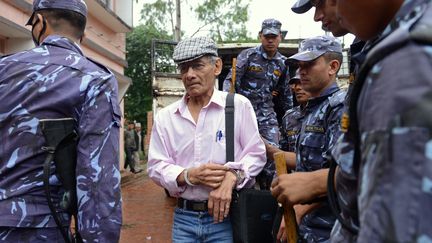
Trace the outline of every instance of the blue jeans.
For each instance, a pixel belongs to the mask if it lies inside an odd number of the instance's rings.
[[[231,223],[228,216],[223,222],[219,223],[213,223],[213,217],[208,214],[208,212],[198,212],[183,210],[185,209],[175,208],[173,228],[172,229],[172,242],[177,243],[233,243],[232,228]]]

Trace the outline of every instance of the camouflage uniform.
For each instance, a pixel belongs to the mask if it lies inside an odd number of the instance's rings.
[[[359,186],[358,200],[360,229],[357,242],[432,242],[432,212],[429,208],[432,204],[432,166],[430,124],[431,105],[432,49],[431,45],[426,45],[414,42],[410,42],[401,48],[384,57],[374,65],[367,75],[359,96],[357,105],[358,125],[361,139],[360,148],[361,155],[359,163],[352,166],[352,170],[358,174]],[[365,49],[372,53],[382,45],[387,47],[396,37],[399,29],[407,29],[422,16],[427,6],[431,7],[430,0],[405,1],[393,19],[379,36],[366,44]],[[430,28],[422,31],[430,34]],[[430,8],[427,17],[432,17]],[[359,82],[364,80],[357,80],[355,85]]]
[[[295,146],[297,137],[302,125],[302,123],[304,116],[301,106],[297,106],[287,111],[282,120],[281,131],[281,140],[279,141],[280,147],[282,150],[290,152],[296,152],[296,148]]]
[[[358,220],[358,210],[356,197],[358,192],[357,187],[357,175],[353,169],[353,156],[354,150],[353,145],[349,140],[345,133],[342,133],[334,147],[332,155],[339,167],[335,174],[337,178],[336,183],[337,199],[338,205],[341,211],[341,216],[345,221],[345,222],[350,224],[353,229],[358,229],[359,225]],[[355,79],[356,74],[366,55],[366,50],[362,50],[366,42],[356,39],[350,47],[351,60],[350,65],[350,82],[344,103],[344,112],[343,117],[347,116],[348,112],[349,103],[353,86],[352,83]],[[331,239],[332,243],[340,242],[341,243],[356,242],[357,235],[341,226],[340,221],[336,221],[335,225],[331,233]],[[347,125],[342,120],[342,130],[345,131]]]
[[[261,135],[271,144],[277,146],[280,137],[279,132],[279,127],[276,114],[274,110],[272,91],[278,90],[279,94],[278,99],[283,102],[283,110],[286,111],[292,107],[292,96],[287,83],[287,68],[285,64],[286,57],[278,52],[272,59],[269,59],[261,46],[248,49],[241,52],[237,57],[235,89],[237,93],[241,94],[250,100],[256,113],[259,130]],[[264,170],[267,175],[273,175],[275,168],[273,162],[268,162]],[[224,81],[223,90],[229,92],[232,77],[230,72]]]
[[[329,162],[326,155],[331,151],[341,133],[340,128],[340,120],[343,109],[343,103],[346,93],[339,89],[335,80],[330,81],[320,80],[315,78],[310,80],[310,85],[315,84],[315,88],[318,88],[318,82],[323,82],[327,85],[319,91],[319,96],[310,98],[307,103],[304,109],[304,117],[299,135],[296,142],[296,171],[301,172],[310,172],[329,167]],[[299,234],[302,241],[307,242],[328,242],[330,237],[330,233],[336,218],[326,201],[320,203],[319,207],[314,209],[304,216],[299,225]],[[342,47],[339,41],[333,37],[329,36],[318,36],[301,41],[299,48],[299,52],[293,56],[289,57],[289,61],[298,62],[300,74],[303,72],[301,62],[311,63],[321,57],[325,60],[323,56],[327,53],[333,53],[338,54],[342,59]],[[312,76],[317,72],[305,68],[305,76],[310,72]],[[308,91],[304,83],[302,88]],[[327,77],[335,79],[335,77],[329,76]]]
[[[117,95],[118,90],[116,78],[104,67],[87,59],[77,45],[66,38],[50,34],[39,47],[0,59],[0,99],[3,103],[0,107],[0,212],[1,216],[0,227],[0,241],[13,242],[34,231],[38,236],[28,236],[24,242],[37,240],[52,242],[64,241],[55,230],[57,226],[48,207],[43,185],[43,164],[47,154],[41,149],[46,143],[38,124],[40,120],[45,118],[49,119],[71,117],[76,121],[76,129],[80,138],[77,148],[77,165],[76,169],[78,206],[78,223],[80,234],[86,242],[118,242],[121,223],[121,204],[119,158],[119,131],[121,115]],[[52,169],[49,181],[54,203],[58,207],[61,183]],[[70,217],[59,209],[64,227],[70,226]],[[50,240],[49,235],[58,237]]]
[[[297,149],[296,160],[296,171],[307,172],[318,170],[324,168],[328,168],[328,162],[325,154],[330,151],[335,143],[340,134],[340,118],[342,114],[343,102],[346,93],[340,89],[335,82],[333,85],[328,88],[318,97],[310,99],[305,108],[305,115],[300,133],[296,145]],[[329,238],[331,230],[335,221],[335,217],[328,205],[327,202],[323,202],[321,206],[304,216],[299,226],[299,235],[307,242],[326,242]]]

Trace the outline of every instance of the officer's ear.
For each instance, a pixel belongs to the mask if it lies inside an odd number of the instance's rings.
[[[340,68],[341,64],[338,60],[334,59],[332,60],[328,63],[330,68],[329,70],[329,74],[332,75],[336,75],[338,72]]]

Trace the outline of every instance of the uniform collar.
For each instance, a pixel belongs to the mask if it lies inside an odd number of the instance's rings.
[[[281,55],[279,51],[277,51],[273,57],[274,58],[269,58],[262,45],[260,45],[256,48],[258,53],[261,54],[264,59],[271,60],[283,60],[283,56]]]
[[[78,44],[68,38],[58,35],[51,35],[47,37],[46,37],[42,43],[40,44],[43,45],[50,45],[58,47],[67,49],[78,53],[82,55],[83,55],[83,53],[81,49],[78,45]]]
[[[310,98],[306,106],[307,107],[309,107],[320,103],[336,92],[340,90],[340,89],[335,81],[332,85],[327,88],[321,93],[319,97]]]

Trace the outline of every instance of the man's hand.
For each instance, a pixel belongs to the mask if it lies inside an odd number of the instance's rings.
[[[215,222],[222,222],[224,218],[228,217],[231,202],[232,198],[232,191],[236,184],[237,178],[233,172],[229,170],[225,172],[225,176],[220,186],[209,193],[208,206],[209,214],[213,216]]]
[[[277,234],[277,242],[287,242],[287,236],[285,227],[285,223],[284,216],[281,218],[281,222],[278,233]]]
[[[314,204],[311,204],[301,205],[302,204],[294,205],[294,207],[293,207],[295,211],[297,224],[299,225],[304,216],[312,211],[317,208],[321,206],[321,204],[319,203],[312,203]]]
[[[190,168],[188,171],[188,178],[190,182],[196,185],[200,184],[201,185],[207,186],[214,189],[219,187],[224,179],[226,173],[230,169],[223,165],[214,163],[205,163],[207,164],[203,164],[198,167]]]
[[[271,191],[272,195],[276,198],[278,202],[288,206],[307,203],[327,193],[327,186],[328,169],[322,169],[317,171],[309,172],[299,172],[288,174],[284,174],[277,177],[273,182],[271,187]]]

